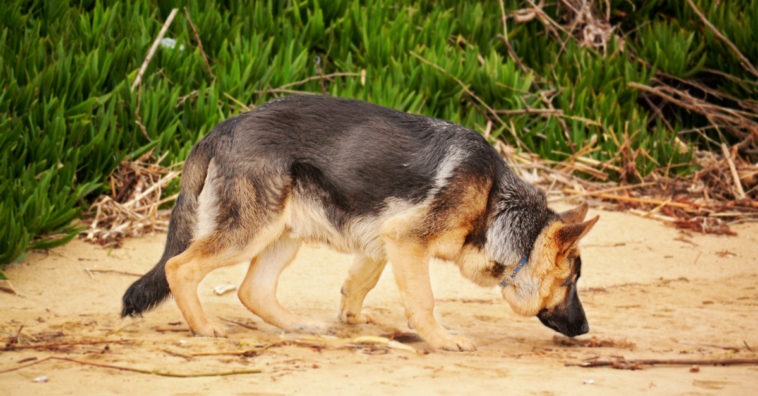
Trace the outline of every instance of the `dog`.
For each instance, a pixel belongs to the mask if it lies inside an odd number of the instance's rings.
[[[226,336],[222,326],[207,319],[197,296],[198,283],[213,269],[244,262],[250,266],[237,294],[245,307],[268,323],[288,331],[323,332],[325,326],[301,318],[280,305],[276,297],[277,282],[283,269],[293,260],[301,242],[321,242],[337,250],[354,254],[354,263],[341,290],[340,321],[350,324],[365,323],[369,318],[360,312],[365,296],[375,286],[387,262],[392,265],[409,324],[431,348],[455,351],[473,351],[476,345],[464,337],[450,335],[434,318],[434,302],[428,268],[431,257],[457,263],[463,276],[484,287],[500,286],[504,298],[519,315],[537,316],[544,325],[571,337],[590,331],[576,287],[582,266],[577,243],[599,219],[585,220],[587,205],[559,214],[547,207],[545,194],[518,178],[481,134],[451,122],[402,112],[358,100],[308,95],[279,98],[220,123],[194,146],[184,165],[179,194],[171,214],[165,250],[157,265],[128,288],[123,297],[122,317],[138,315],[158,304],[171,294],[192,331],[199,336]]]

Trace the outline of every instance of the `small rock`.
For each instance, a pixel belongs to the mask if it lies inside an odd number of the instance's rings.
[[[226,285],[220,285],[215,287],[214,289],[214,293],[219,296],[235,290],[237,289],[237,285],[228,284]]]

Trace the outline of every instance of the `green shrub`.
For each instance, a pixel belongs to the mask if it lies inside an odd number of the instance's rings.
[[[16,260],[28,249],[50,247],[72,238],[79,229],[75,219],[94,196],[107,190],[106,178],[119,162],[151,149],[165,155],[165,164],[183,161],[193,144],[226,117],[293,90],[358,98],[402,110],[444,118],[482,131],[493,118],[478,100],[496,109],[546,108],[539,93],[550,90],[556,95],[552,102],[564,117],[525,113],[500,116],[504,123],[495,120],[491,136],[514,143],[514,132],[527,149],[554,160],[563,160],[575,149],[594,141],[599,149],[587,155],[603,161],[618,157],[618,137],[629,131],[631,148],[644,150],[650,156],[639,156],[636,165],[642,175],[658,167],[688,160],[674,145],[675,134],[658,120],[650,122],[651,110],[629,83],[649,84],[657,70],[682,78],[703,78],[703,82],[738,97],[756,99],[757,86],[723,79],[714,82],[712,69],[750,80],[732,51],[703,27],[698,17],[678,1],[611,1],[612,19],[626,43],[612,41],[604,54],[581,46],[566,33],[551,34],[537,18],[520,24],[509,19],[509,41],[530,72],[518,67],[497,35],[503,33],[498,2],[453,1],[363,2],[352,0],[318,1],[190,1],[187,6],[208,57],[214,78],[210,76],[189,24],[181,11],[165,35],[178,41],[174,48],[159,47],[144,74],[140,90],[129,89],[147,52],[172,7],[185,4],[178,2],[68,2],[5,0],[0,8],[0,217],[0,264]],[[715,0],[695,2],[749,59],[758,59],[758,30],[745,28],[758,23],[758,3],[738,1],[719,6]],[[679,129],[707,126],[707,119],[670,107],[667,112]],[[353,73],[327,80],[302,81],[318,74]],[[509,14],[529,4],[513,0],[504,2]],[[557,5],[544,8],[552,20],[561,20]]]

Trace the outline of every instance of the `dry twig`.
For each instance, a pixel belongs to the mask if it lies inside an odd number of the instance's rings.
[[[506,14],[503,0],[499,0],[499,3],[501,11],[501,21],[503,28],[503,35],[497,35],[504,43],[510,56],[521,70],[526,73],[531,73],[531,70],[527,66],[523,64],[518,56],[512,47],[508,38],[507,18]]]
[[[745,69],[758,78],[758,71],[751,63],[728,38],[727,38],[713,25],[710,22],[691,0],[686,1],[696,14],[700,17],[703,22],[714,34],[718,38],[724,42],[739,58]]]
[[[567,11],[563,15],[568,21],[569,26],[566,30],[571,33],[575,34],[580,45],[596,50],[601,49],[603,54],[606,54],[608,44],[614,35],[619,45],[623,47],[623,39],[614,33],[615,28],[611,26],[607,19],[596,16],[593,8],[592,1],[584,0],[560,0],[559,4],[563,5]],[[565,41],[562,46],[565,47]]]
[[[82,340],[80,341],[66,341],[50,343],[41,343],[25,345],[19,345],[16,343],[9,343],[1,349],[7,351],[26,349],[43,350],[52,350],[81,345],[117,344],[132,344],[135,342],[131,340]]]
[[[151,156],[148,152],[136,161],[131,162],[123,161],[110,177],[111,195],[101,195],[91,207],[88,228],[83,232],[82,236],[85,240],[98,243],[105,246],[119,246],[121,239],[127,236],[136,236],[155,231],[165,231],[168,227],[167,214],[159,211],[159,206],[167,201],[160,199],[164,188],[173,180],[179,176],[179,172],[161,166],[156,163],[150,163]]]
[[[741,349],[739,347],[727,346],[705,343],[699,343],[683,341],[678,341],[678,343],[686,345],[705,347],[721,349],[733,352],[737,352]]]
[[[142,121],[139,113],[140,109],[142,92],[142,78],[156,50],[168,29],[176,14],[179,9],[173,8],[167,19],[164,23],[158,35],[154,41],[146,57],[143,62],[133,83],[130,88],[133,92],[135,87],[138,87],[137,104],[135,111],[135,120],[143,135],[149,142],[151,140]]]
[[[511,165],[515,168],[528,168],[540,172],[535,175],[521,174],[547,189],[554,196],[548,201],[577,198],[596,199],[596,207],[614,210],[624,210],[630,213],[667,222],[678,228],[704,233],[735,235],[729,228],[730,222],[758,219],[758,165],[752,164],[738,157],[731,158],[736,173],[732,173],[726,156],[719,156],[711,152],[697,152],[695,163],[702,168],[686,178],[670,178],[654,173],[641,183],[624,185],[589,183],[573,176],[573,172],[584,170],[570,161],[559,163],[562,171],[539,164],[550,162],[515,154],[514,159],[525,162]],[[734,176],[739,179],[746,196],[742,199],[735,191]],[[609,169],[606,164],[589,162],[583,165],[593,167],[598,171]],[[566,195],[556,195],[559,191]]]
[[[586,339],[570,338],[562,336],[553,336],[553,342],[558,345],[568,347],[600,348],[618,348],[631,349],[635,347],[635,343],[633,342],[624,340],[620,341],[608,339],[598,339],[595,335],[590,339]]]
[[[693,212],[697,211],[697,208],[690,204],[675,202],[671,202],[670,200],[666,200],[646,198],[638,198],[618,195],[595,192],[584,192],[571,189],[564,189],[563,192],[570,194],[577,194],[595,196],[611,200],[647,204],[677,207],[683,209]]]
[[[131,87],[132,92],[136,86],[141,85],[142,77],[146,70],[148,65],[150,62],[162,39],[163,39],[178,10],[177,8],[173,8],[163,25],[147,54]]]
[[[743,199],[745,198],[745,194],[733,161],[731,158],[731,155],[728,148],[723,142],[721,145],[722,152],[727,163],[729,167],[736,191],[739,198]]]
[[[230,319],[222,317],[219,317],[220,319],[225,321],[239,326],[245,328],[252,330],[259,330],[256,326],[237,321]]]
[[[257,94],[276,93],[305,94],[316,94],[312,92],[291,90],[290,88],[299,86],[311,81],[320,80],[330,80],[336,77],[362,77],[364,73],[344,72],[336,72],[334,73],[311,76],[301,80],[285,84],[277,88],[272,88],[253,91]]]
[[[144,369],[122,366],[84,361],[66,357],[54,356],[50,356],[27,364],[0,370],[0,374],[14,371],[42,363],[47,361],[54,360],[66,361],[82,365],[133,372],[160,376],[184,378],[197,377],[204,377],[225,376],[243,374],[254,374],[261,373],[261,369],[243,370],[236,370],[219,372],[197,373],[178,373]]]
[[[18,295],[17,291],[15,289],[9,280],[0,280],[0,291],[10,294],[14,295]]]
[[[688,366],[697,365],[710,366],[753,365],[758,365],[758,359],[754,358],[716,359],[639,359],[627,360],[622,358],[615,360],[591,360],[578,363],[566,363],[565,366],[571,366],[588,368],[599,367],[610,367],[618,369],[633,370],[642,370],[644,366],[665,365],[683,365]]]
[[[198,33],[192,21],[187,7],[185,6],[183,9],[188,22],[190,25],[192,32],[193,30],[194,37],[197,43],[206,67],[207,72],[213,81],[215,80],[215,76],[212,72],[206,53],[204,51],[203,46]]]
[[[140,114],[141,101],[142,91],[142,85],[140,84],[138,88],[137,99],[137,103],[134,114],[135,116],[135,121],[143,135],[149,143],[152,141],[147,132],[146,128],[142,122]]]
[[[669,86],[657,79],[653,79],[654,87],[629,81],[628,86],[653,94],[664,100],[689,111],[704,115],[715,128],[723,128],[737,138],[746,141],[745,145],[754,144],[754,140],[749,141],[745,139],[754,139],[753,135],[758,134],[758,112],[729,108],[711,103],[697,97],[686,91]]]
[[[143,275],[143,274],[136,273],[123,271],[106,269],[97,269],[85,268],[85,270],[89,273],[107,273],[116,274],[139,277]]]
[[[453,79],[456,83],[460,85],[465,92],[480,105],[485,108],[490,115],[509,131],[515,140],[519,148],[527,150],[526,145],[521,140],[515,130],[502,120],[495,110],[491,107],[472,91],[469,88],[464,82],[451,74],[443,68],[436,64],[427,60],[414,52],[410,50],[410,54],[424,63],[443,73]]]

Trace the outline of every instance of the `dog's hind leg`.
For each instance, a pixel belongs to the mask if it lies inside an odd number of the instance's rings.
[[[313,333],[323,333],[326,327],[322,324],[305,320],[281,306],[276,296],[277,286],[281,272],[293,261],[301,242],[283,234],[278,240],[272,243],[256,257],[251,260],[249,269],[238,291],[238,296],[242,303],[252,312],[268,323],[288,331],[299,331]]]
[[[165,267],[167,280],[179,308],[188,324],[195,334],[203,336],[226,336],[222,326],[209,321],[203,310],[197,295],[197,288],[201,280],[211,271],[218,268],[248,261],[263,251],[284,232],[284,218],[280,218],[259,229],[255,236],[248,243],[227,243],[230,239],[238,235],[231,233],[216,232],[193,242],[185,252],[172,258],[167,262]]]
[[[165,270],[168,283],[177,304],[186,321],[194,333],[201,336],[227,336],[223,328],[220,324],[209,321],[202,308],[197,293],[197,288],[201,280],[210,272],[215,269],[245,261],[249,256],[230,250],[209,254],[203,249],[204,241],[194,243],[184,252],[172,258],[166,263]]]
[[[368,292],[375,287],[386,265],[386,260],[376,261],[364,255],[355,255],[353,266],[350,269],[348,277],[341,288],[341,294],[342,294],[339,318],[343,323],[352,324],[360,324],[370,322],[372,319],[365,314],[361,314],[362,305]]]

